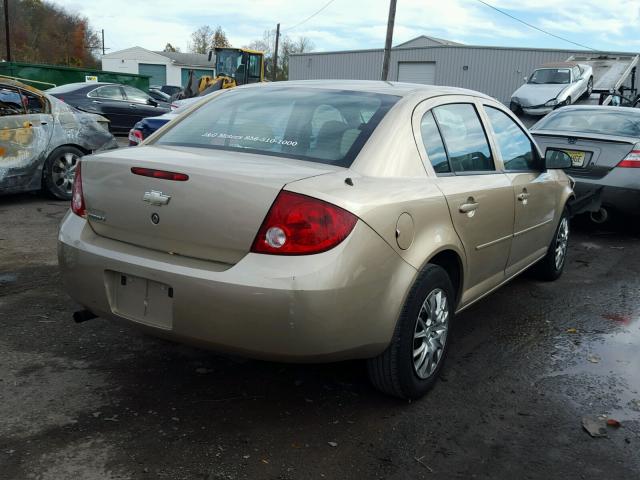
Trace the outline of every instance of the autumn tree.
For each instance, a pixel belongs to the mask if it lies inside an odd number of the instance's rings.
[[[231,44],[228,39],[224,31],[221,26],[218,26],[214,33],[212,47],[215,48],[224,48],[231,47]]]
[[[86,18],[73,14],[51,2],[39,0],[9,0],[10,28],[10,34],[13,60],[25,62],[75,66],[98,67],[98,61],[96,56],[101,47],[99,38],[89,25]],[[5,58],[6,52],[4,22],[0,22],[0,59]],[[3,4],[0,2],[0,18],[4,18]]]

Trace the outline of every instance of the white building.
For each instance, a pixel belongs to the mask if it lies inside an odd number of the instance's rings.
[[[102,70],[115,72],[141,74],[150,76],[150,85],[169,85],[186,86],[189,70],[194,70],[194,75],[198,78],[204,75],[214,76],[215,63],[207,60],[208,55],[188,53],[151,51],[138,46],[114,52],[102,56]]]

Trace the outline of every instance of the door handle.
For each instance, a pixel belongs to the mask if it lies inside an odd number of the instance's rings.
[[[529,194],[525,192],[524,192],[517,195],[517,199],[522,202],[528,199],[529,198]]]
[[[102,102],[97,100],[93,100],[92,103],[101,104],[102,104]]]
[[[130,107],[137,108],[137,105],[135,104],[129,104]]]
[[[462,213],[467,213],[475,211],[478,207],[480,203],[474,202],[470,203],[467,203],[460,205],[459,210]]]

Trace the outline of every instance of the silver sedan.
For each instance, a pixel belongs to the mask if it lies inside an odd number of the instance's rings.
[[[581,196],[603,186],[602,207],[599,212],[592,214],[592,219],[598,223],[606,221],[612,210],[629,215],[640,215],[640,109],[627,107],[573,106],[553,112],[532,127],[531,132],[543,150],[550,148],[563,150],[572,157],[573,167],[567,171],[576,181],[575,190],[577,195]]]
[[[591,65],[581,64],[573,62],[548,63],[534,71],[531,76],[525,79],[525,83],[513,93],[510,104],[511,110],[515,113],[523,112],[529,115],[544,115],[559,107],[573,104],[582,97],[588,98],[593,90],[593,73]]]

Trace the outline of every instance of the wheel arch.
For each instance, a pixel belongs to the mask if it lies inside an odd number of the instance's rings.
[[[446,247],[431,255],[423,266],[423,268],[428,264],[438,265],[445,270],[450,279],[455,291],[455,296],[456,308],[459,303],[463,290],[465,271],[463,258],[458,251],[450,247]]]

